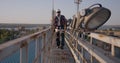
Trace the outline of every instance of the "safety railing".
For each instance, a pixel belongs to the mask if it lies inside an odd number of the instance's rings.
[[[99,34],[94,33],[90,33],[90,35],[88,34],[81,34],[81,38],[80,35],[80,34],[76,32],[75,33],[71,33],[66,31],[66,42],[72,53],[74,58],[75,58],[76,63],[119,63],[119,60],[115,58],[114,58],[111,56],[105,54],[103,50],[100,49],[100,48],[93,45],[93,42],[95,42],[94,39],[96,39],[104,42],[107,43],[111,44],[111,52],[112,50],[111,54],[115,54],[115,47],[114,49],[113,46],[114,44],[114,48],[115,46],[119,47],[120,45],[119,46],[120,39],[115,38]]]
[[[50,43],[51,37],[51,28],[47,28],[47,29],[42,30],[33,34],[19,38],[2,44],[0,44],[0,63],[44,63],[44,61],[48,58],[43,57],[46,56],[46,52],[51,49],[50,48],[48,45],[52,44]]]
[[[47,58],[49,51],[50,53],[51,45],[50,47],[52,40],[51,42],[52,37],[51,28],[50,28],[43,30],[30,35],[26,36],[10,41],[3,44],[0,44],[0,63],[48,63],[46,62],[48,58]],[[119,41],[120,43],[120,39],[115,38],[99,34],[94,33],[90,33],[90,35],[82,34],[79,36],[79,33],[75,32],[76,33],[71,33],[66,31],[65,36],[66,39],[65,39],[68,46],[73,55],[74,59],[75,59],[76,63],[116,63],[116,61],[109,56],[107,56],[98,50],[101,50],[97,47],[93,45],[94,41],[94,39],[96,39],[104,42],[105,43],[109,43],[111,46],[111,56],[113,53],[113,56],[117,54],[115,54],[116,50],[115,52],[116,47],[120,48]]]
[[[97,40],[98,40],[111,45],[111,55],[114,56],[115,56],[115,49],[113,48],[118,47],[120,48],[120,39],[115,37],[103,35],[104,34],[91,33],[88,37],[90,36],[92,38],[90,39],[95,38]]]

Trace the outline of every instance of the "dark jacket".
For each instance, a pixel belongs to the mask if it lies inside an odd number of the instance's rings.
[[[61,15],[60,20],[60,26],[66,26],[66,23],[67,21],[64,15]],[[58,26],[58,22],[59,20],[57,16],[56,16],[54,20],[55,20],[54,25],[56,28]]]

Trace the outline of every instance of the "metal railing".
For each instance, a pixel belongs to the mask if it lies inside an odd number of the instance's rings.
[[[107,36],[100,34],[94,33],[90,33],[90,35],[81,34],[81,36],[80,38],[79,33],[75,32],[76,33],[71,33],[66,31],[66,42],[72,53],[74,58],[75,58],[76,63],[95,63],[93,62],[97,63],[95,62],[100,63],[119,63],[119,59],[115,59],[113,54],[115,54],[115,50],[114,48],[115,46],[119,47],[120,45],[120,39],[108,36]],[[100,49],[100,48],[93,45],[94,40],[92,39],[96,39],[103,42],[111,44],[111,56],[105,54],[103,50]],[[84,37],[87,36],[87,39]],[[100,50],[102,51],[99,51]]]
[[[107,36],[102,34],[92,33],[89,35],[91,38],[91,39],[94,38],[101,41],[105,43],[107,43],[111,45],[111,55],[114,56],[115,56],[115,48],[114,50],[115,46],[120,48],[120,39],[115,37]]]
[[[10,41],[3,44],[0,44],[0,63],[48,63],[46,62],[48,58],[47,57],[51,47],[50,45],[52,44],[52,35],[51,28],[50,28],[43,30],[30,35],[26,36]],[[114,56],[115,54],[115,49],[113,48],[117,47],[115,46],[120,47],[120,39],[115,38],[99,34],[94,33],[90,33],[90,35],[82,34],[81,33],[81,37],[79,37],[79,33],[75,32],[76,33],[71,33],[67,31],[66,30],[65,37],[66,43],[70,50],[73,55],[74,59],[75,59],[76,63],[97,63],[95,62],[100,63],[115,63],[117,62],[113,60],[115,59],[110,58],[104,54],[98,50],[99,48],[93,45],[94,40],[92,39],[96,39],[104,42],[107,43],[111,44],[111,55]],[[87,40],[86,38],[87,35]]]
[[[50,45],[51,35],[51,28],[48,28],[43,30],[30,35],[26,36],[13,40],[10,41],[2,44],[0,44],[0,63],[44,63],[44,61],[47,59],[43,56],[47,55],[45,54],[50,48],[47,46]],[[15,59],[13,59],[11,61],[11,57]],[[15,55],[16,53],[16,57]],[[33,58],[30,58],[31,57]],[[7,62],[6,61],[7,59]],[[10,62],[9,61],[10,59]]]

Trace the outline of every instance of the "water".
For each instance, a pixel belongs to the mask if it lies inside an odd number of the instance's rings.
[[[0,62],[1,63],[20,63],[20,50],[17,51],[13,54],[1,61]],[[32,63],[35,57],[35,41],[33,40],[31,40],[28,47],[28,63]],[[9,51],[8,50],[8,52],[9,52]]]

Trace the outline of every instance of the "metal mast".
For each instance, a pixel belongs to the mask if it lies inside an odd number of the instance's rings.
[[[74,3],[78,4],[77,5],[77,18],[79,14],[79,5],[81,1],[82,3],[82,0],[74,0]]]
[[[54,0],[52,0],[52,26],[54,22]]]

